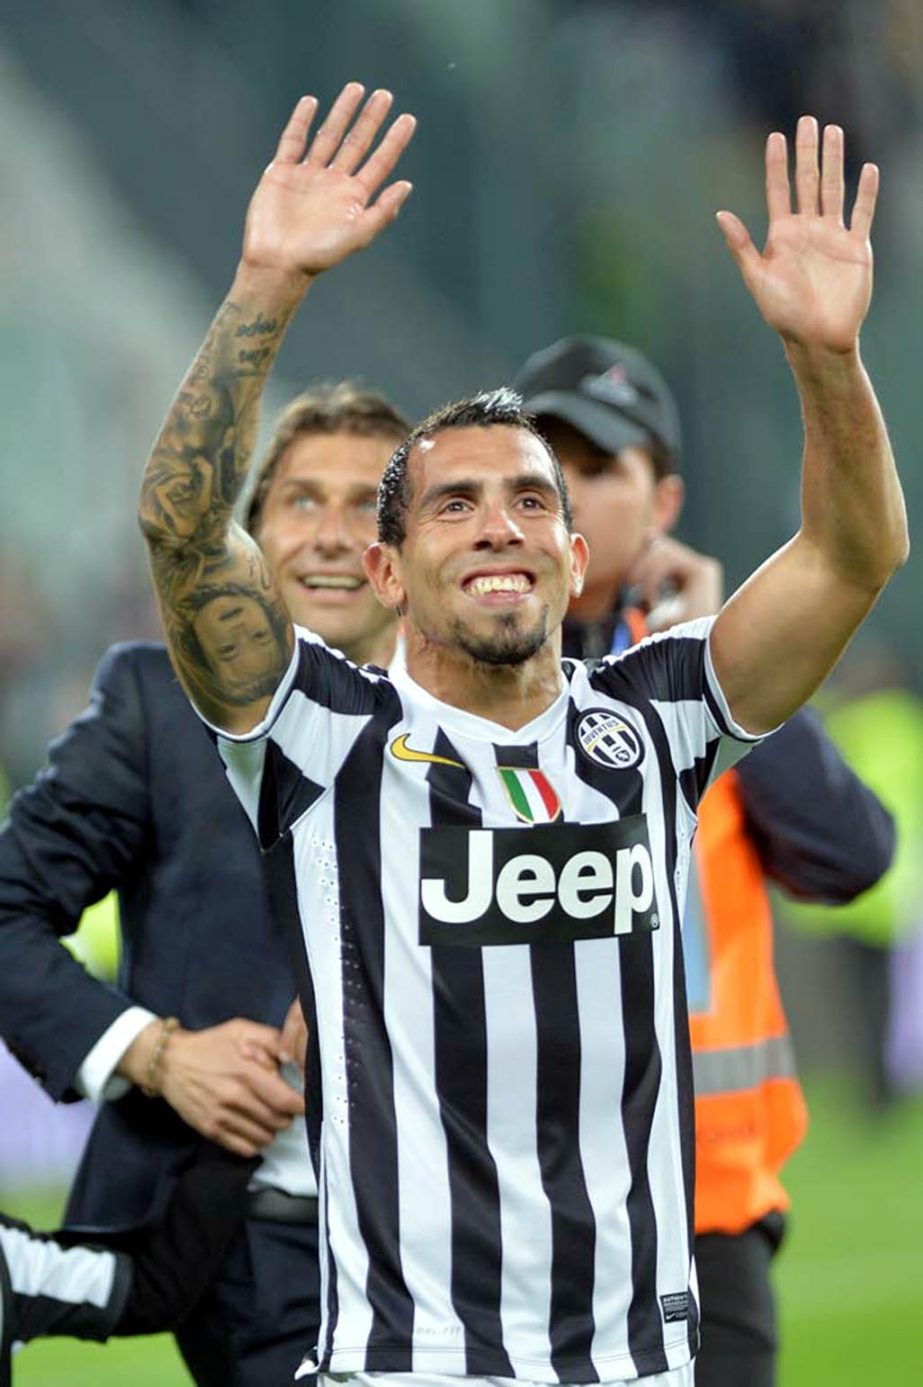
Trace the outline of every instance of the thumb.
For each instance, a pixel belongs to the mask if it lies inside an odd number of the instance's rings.
[[[726,211],[719,211],[715,216],[729,250],[746,280],[756,268],[761,258],[743,222],[733,213]]]
[[[383,190],[374,203],[366,212],[369,240],[380,234],[381,230],[395,219],[412,191],[412,185],[409,181],[403,180],[391,184]]]

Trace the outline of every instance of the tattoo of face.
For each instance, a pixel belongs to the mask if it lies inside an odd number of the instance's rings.
[[[290,624],[262,557],[247,537],[232,538],[232,511],[242,484],[257,428],[262,383],[287,322],[287,316],[246,315],[230,301],[223,305],[177,396],[149,460],[143,484],[140,519],[149,542],[153,573],[172,654],[184,683],[201,710],[220,724],[223,710],[252,704],[271,695],[286,668],[291,646]]]

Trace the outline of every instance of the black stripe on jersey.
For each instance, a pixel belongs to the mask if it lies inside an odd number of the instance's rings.
[[[499,1185],[495,1163],[487,1143],[487,1034],[482,951],[438,945],[430,948],[434,1009],[435,1080],[447,1149],[451,1209],[452,1303],[464,1329],[467,1375],[515,1376],[504,1348],[501,1315],[502,1250]],[[464,765],[449,766],[432,763],[427,773],[432,826],[481,827],[481,812],[469,803],[472,775]],[[441,728],[433,749],[436,754],[460,763],[461,757]]]
[[[687,1237],[690,1265],[694,1254],[694,1192],[695,1180],[694,1097],[691,1047],[687,1009],[681,927],[682,919],[675,888],[677,813],[675,772],[665,728],[655,709],[640,702],[635,707],[644,720],[655,747],[660,772],[666,856],[666,877],[674,923],[673,1010],[677,1084],[678,1125],[686,1207]],[[695,1350],[698,1344],[698,1311],[690,1287],[688,1331],[690,1346]],[[701,773],[710,757],[712,765],[719,745],[717,738],[706,756],[696,763]],[[645,1370],[651,1372],[663,1370],[651,1367]],[[682,784],[684,772],[678,776]]]
[[[574,946],[531,945],[530,958],[537,1033],[537,1149],[543,1188],[550,1204],[552,1244],[550,1325],[551,1361],[562,1382],[587,1383],[600,1381],[590,1357],[595,1327],[592,1305],[595,1280],[596,1225],[580,1154],[580,1068],[581,1050]]]
[[[278,745],[269,737],[265,741],[264,765],[260,788],[257,818],[257,829],[260,846],[264,851],[271,848],[316,801],[324,792],[324,788],[307,777],[302,770],[289,759]],[[297,909],[294,918],[298,918]]]
[[[693,1065],[690,1032],[686,1003],[686,990],[681,928],[677,928],[674,943],[673,976],[674,1002],[674,1043],[677,1080],[680,1146],[686,1207],[690,1271],[694,1253],[695,1230],[694,1223],[694,1199],[696,1164],[694,1133],[694,1094]],[[688,1289],[687,1315],[688,1343],[693,1355],[699,1350],[699,1316],[695,1296],[691,1284]]]
[[[325,1212],[325,1236],[324,1247],[319,1249],[319,1257],[323,1259],[326,1278],[326,1331],[324,1343],[318,1345],[317,1355],[318,1373],[328,1372],[332,1354],[334,1337],[337,1325],[339,1312],[336,1264],[331,1247],[329,1231],[329,1212]],[[324,1175],[324,1201],[325,1211],[329,1211],[329,1188],[325,1170]]]
[[[648,1170],[652,1121],[662,1074],[662,1062],[654,1025],[655,998],[653,952],[650,936],[628,935],[620,943],[621,996],[625,1042],[625,1070],[622,1099],[622,1116],[631,1181],[626,1203],[632,1248],[632,1296],[628,1311],[628,1345],[639,1374],[654,1374],[667,1371],[661,1315],[657,1292],[657,1251],[658,1233]]]
[[[597,662],[588,662],[588,675],[593,686],[611,697],[622,699],[625,691],[648,701],[652,699],[665,701],[688,700],[701,702],[704,689],[708,695],[705,667],[706,642],[704,638],[668,635],[649,644],[645,642],[632,648],[622,655]],[[719,717],[718,726],[725,727],[725,720]]]
[[[704,756],[695,759],[692,766],[679,772],[679,779],[682,792],[688,806],[693,814],[697,813],[699,803],[709,782],[716,760],[721,740],[715,737],[708,745]]]
[[[336,779],[334,809],[334,829],[339,865],[344,1033],[350,1136],[350,1166],[356,1201],[358,1226],[369,1257],[366,1293],[372,1314],[363,1371],[411,1372],[414,1308],[401,1266],[397,1140],[391,1044],[384,1024],[384,917],[381,890],[380,804],[383,755],[389,731],[401,712],[397,699],[370,720],[352,748]]]
[[[380,706],[383,698],[394,697],[390,682],[379,678],[377,674],[365,674],[344,657],[315,642],[300,640],[299,655],[292,687],[306,694],[312,702],[340,714],[353,715],[371,714]]]
[[[662,1074],[662,1062],[654,1021],[654,972],[653,943],[650,935],[626,935],[620,942],[620,973],[625,1052],[625,1070],[622,1099],[622,1120],[631,1180],[627,1201],[632,1257],[632,1295],[628,1313],[628,1345],[638,1371],[650,1375],[667,1370],[656,1270],[658,1234],[648,1167],[652,1122]],[[570,702],[568,740],[574,748],[576,774],[612,801],[621,814],[642,812],[643,781],[639,771],[607,770],[581,754],[575,734],[580,711]],[[663,726],[653,709],[642,700],[635,702],[623,686],[618,696],[639,715],[652,735],[663,793],[667,868],[674,922],[678,919],[673,886],[675,810],[675,776]],[[611,667],[604,664],[590,672],[590,686],[607,693]]]
[[[510,745],[494,744],[494,750],[498,767],[532,770],[539,769],[538,749],[537,741],[526,745]]]
[[[703,669],[703,688],[706,705],[718,727],[725,733],[729,735],[734,735],[726,717],[710,685],[705,677],[704,666]]]

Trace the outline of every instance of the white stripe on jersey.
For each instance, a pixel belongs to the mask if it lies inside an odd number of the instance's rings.
[[[681,627],[598,664],[565,663],[565,688],[543,715],[515,732],[440,702],[399,671],[390,679],[355,668],[300,631],[293,662],[263,724],[245,738],[219,737],[222,755],[270,854],[269,868],[291,876],[312,985],[309,1024],[319,1051],[320,1090],[307,1098],[321,1118],[323,1313],[319,1359],[322,1372],[422,1372],[568,1382],[653,1376],[688,1362],[698,1336],[691,1251],[691,1064],[677,950],[695,805],[715,772],[723,737],[736,758],[749,738],[733,725],[707,655],[708,620]],[[535,785],[529,771],[541,771],[562,812],[554,824],[524,825],[509,792]]]
[[[0,1249],[5,1257],[13,1293],[26,1297],[46,1297],[70,1305],[87,1304],[103,1310],[108,1304],[112,1293],[116,1269],[116,1258],[111,1252],[77,1247],[65,1249],[53,1241],[38,1238],[16,1228],[0,1226]]]

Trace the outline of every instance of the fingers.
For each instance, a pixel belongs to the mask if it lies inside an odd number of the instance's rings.
[[[278,1057],[281,1033],[277,1028],[264,1024],[242,1019],[236,1019],[228,1024],[239,1051],[244,1057],[263,1062],[268,1055],[273,1061]]]
[[[393,102],[392,93],[379,88],[370,96],[354,125],[345,136],[330,165],[347,173],[353,173],[368,153]]]
[[[304,161],[308,165],[327,165],[339,147],[358,109],[364,93],[364,87],[358,81],[347,84],[341,91],[311,144]]]
[[[238,1113],[224,1113],[219,1121],[209,1125],[209,1129],[204,1133],[211,1140],[215,1141],[238,1154],[248,1157],[258,1154],[276,1135],[276,1129],[266,1127]]]
[[[875,211],[879,185],[879,171],[877,165],[866,163],[862,168],[850,224],[850,230],[867,239],[870,233]]]
[[[357,176],[366,191],[367,196],[371,197],[380,186],[392,173],[404,151],[413,137],[416,127],[415,117],[403,112],[391,125],[381,143],[364,165]],[[409,188],[407,184],[407,189],[401,199],[401,203],[406,198]]]
[[[281,136],[275,155],[275,161],[283,163],[297,163],[303,156],[308,133],[317,109],[317,99],[312,96],[303,96],[296,105],[292,115]]]
[[[261,1069],[255,1069],[246,1076],[245,1082],[247,1088],[256,1101],[264,1104],[277,1118],[286,1120],[292,1117],[303,1115],[304,1110],[304,1100],[302,1095],[297,1092],[277,1073],[272,1074]]]
[[[291,1005],[285,1019],[280,1037],[279,1054],[283,1062],[295,1060],[304,1071],[308,1038],[308,1034],[300,1002],[296,999]]]
[[[819,201],[818,128],[818,123],[813,116],[803,116],[799,119],[796,133],[795,181],[799,214],[817,214]]]
[[[791,214],[791,202],[788,169],[787,146],[785,136],[779,132],[773,132],[767,139],[765,155],[765,174],[767,207],[770,224],[774,220]]]
[[[842,225],[844,201],[844,139],[841,127],[834,125],[828,125],[824,128],[823,143],[821,185],[821,213]]]

